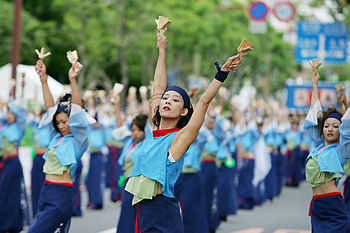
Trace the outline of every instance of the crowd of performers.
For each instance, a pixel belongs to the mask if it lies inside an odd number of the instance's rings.
[[[83,103],[78,90],[76,79],[80,71],[79,63],[73,64],[68,74],[71,85],[71,94],[67,94],[54,103],[47,81],[46,67],[42,59],[35,66],[42,85],[45,111],[28,111],[21,101],[13,99],[1,108],[0,145],[1,160],[0,175],[0,232],[20,232],[25,224],[30,224],[29,232],[68,232],[71,216],[82,216],[81,204],[93,209],[102,209],[105,203],[103,198],[106,187],[111,189],[110,201],[121,201],[120,219],[116,219],[117,233],[141,232],[198,233],[215,232],[221,221],[226,221],[228,216],[235,215],[238,209],[251,209],[273,199],[281,194],[284,185],[297,187],[305,178],[313,189],[314,196],[310,206],[311,221],[313,232],[349,232],[350,190],[348,177],[345,182],[344,197],[338,192],[337,183],[344,174],[350,176],[350,164],[346,158],[350,156],[350,113],[346,99],[342,97],[342,110],[330,108],[323,112],[322,119],[317,122],[318,112],[322,111],[317,92],[318,76],[317,71],[313,71],[313,89],[312,104],[308,113],[291,113],[281,105],[252,100],[245,109],[240,108],[239,103],[232,102],[229,111],[224,111],[224,95],[219,91],[219,102],[214,98],[229,72],[237,70],[242,59],[238,56],[230,57],[222,67],[217,66],[217,74],[206,90],[199,96],[195,89],[188,93],[178,86],[166,87],[166,54],[167,38],[163,35],[157,38],[159,53],[151,94],[147,95],[147,89],[140,88],[140,103],[137,99],[135,88],[130,88],[126,108],[121,109],[119,93],[92,95],[90,91]],[[23,145],[24,138],[33,148],[33,164],[31,176],[31,194],[26,193],[21,165],[18,156],[19,146]],[[84,153],[90,158],[87,175],[83,178],[81,159]],[[81,203],[80,183],[85,182],[89,203]]]

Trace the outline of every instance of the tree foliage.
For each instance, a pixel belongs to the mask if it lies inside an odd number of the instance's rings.
[[[282,40],[282,35],[269,26],[267,34],[251,34],[248,29],[247,3],[233,0],[230,7],[221,6],[222,1],[202,0],[189,0],[183,1],[167,0],[161,1],[151,0],[147,1],[133,0],[26,0],[22,11],[21,58],[21,63],[34,64],[36,59],[34,48],[46,47],[53,54],[47,59],[48,73],[63,83],[67,82],[67,72],[70,65],[66,58],[66,51],[77,49],[80,57],[81,62],[84,66],[79,84],[82,89],[110,89],[115,82],[121,82],[128,86],[148,85],[153,76],[157,57],[156,42],[156,26],[154,19],[161,15],[168,17],[173,21],[166,33],[168,38],[167,69],[176,72],[175,81],[186,85],[190,75],[212,78],[215,73],[214,63],[217,59],[221,65],[228,56],[234,55],[240,42],[244,38],[254,42],[254,51],[245,57],[237,78],[231,78],[225,85],[238,89],[242,84],[244,79],[250,79],[257,85],[268,84],[268,88],[259,88],[262,93],[268,94],[284,87],[285,80],[293,76],[296,66],[293,57],[293,47]],[[13,9],[12,1],[0,0],[0,39],[0,66],[10,62],[12,21]]]

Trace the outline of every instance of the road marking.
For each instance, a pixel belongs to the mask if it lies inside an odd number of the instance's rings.
[[[272,233],[310,233],[312,232],[307,230],[293,229],[278,229]],[[233,233],[262,233],[264,230],[264,228],[250,228],[248,229],[243,230],[232,232]],[[112,228],[110,229],[108,229],[97,233],[114,233],[116,232],[116,228]]]
[[[99,232],[97,233],[115,233],[116,232],[116,228],[113,228]]]
[[[243,230],[232,232],[233,233],[262,233],[264,230],[264,228],[248,228],[250,229]]]
[[[307,230],[289,229],[279,229],[274,232],[275,233],[310,233],[312,232]]]

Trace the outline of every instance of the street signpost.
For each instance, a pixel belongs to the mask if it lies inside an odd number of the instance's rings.
[[[279,20],[284,22],[288,22],[292,20],[295,16],[296,11],[295,10],[294,6],[291,2],[287,1],[283,1],[279,2],[276,2],[274,6],[273,7],[272,11],[275,17]]]
[[[336,64],[346,63],[347,58],[348,36],[348,31],[344,24],[340,23],[330,23],[326,24],[315,22],[302,21],[298,22],[297,29],[297,33],[298,37],[297,44],[295,51],[295,60],[299,63],[317,58],[324,63],[338,63]]]
[[[268,7],[264,2],[258,1],[252,1],[248,9],[250,18],[255,21],[263,21],[266,19],[268,12]]]
[[[251,19],[249,23],[249,31],[256,34],[263,34],[267,32],[267,26],[265,20],[268,14],[269,9],[267,5],[263,2],[259,1],[253,1],[249,6],[248,11]]]

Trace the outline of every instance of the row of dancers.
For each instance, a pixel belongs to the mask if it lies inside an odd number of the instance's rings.
[[[81,66],[74,62],[68,74],[71,85],[71,94],[64,95],[55,106],[47,81],[46,67],[42,60],[37,60],[36,69],[41,81],[46,112],[34,128],[38,128],[35,132],[36,155],[33,165],[32,186],[33,218],[28,232],[68,232],[72,214],[81,215],[79,204],[79,184],[81,172],[81,158],[87,150],[91,156],[86,182],[89,197],[88,206],[95,209],[103,208],[103,184],[101,180],[103,169],[107,171],[108,183],[112,190],[111,201],[122,200],[120,216],[117,226],[117,232],[215,232],[220,222],[236,212],[238,208],[251,209],[280,194],[283,185],[297,186],[305,178],[313,186],[314,196],[310,207],[312,228],[314,232],[324,232],[328,229],[332,232],[345,232],[349,229],[346,205],[336,186],[339,179],[348,170],[346,160],[349,155],[349,124],[344,124],[350,116],[346,100],[344,100],[345,112],[325,112],[323,121],[317,122],[317,114],[320,110],[317,92],[318,72],[313,70],[313,92],[311,109],[305,120],[292,115],[288,122],[283,112],[273,111],[256,106],[243,113],[234,107],[232,117],[223,117],[213,99],[230,71],[237,70],[242,58],[238,55],[229,58],[222,67],[217,65],[217,75],[198,100],[178,86],[166,87],[166,52],[167,40],[164,35],[157,35],[157,46],[159,53],[149,105],[145,100],[140,108],[131,107],[132,116],[125,116],[120,109],[120,97],[115,92],[113,115],[105,113],[97,107],[93,118],[84,107],[76,82]],[[2,162],[0,190],[0,232],[18,232],[22,229],[26,209],[21,200],[26,199],[22,170],[18,157],[18,149],[26,128],[26,109],[14,101],[10,101],[0,130]],[[333,210],[323,204],[330,201],[335,202]],[[124,187],[121,195],[117,185]],[[107,164],[103,156],[108,154]],[[316,131],[319,124],[322,131]],[[117,167],[122,167],[123,175]],[[331,219],[327,223],[324,218]],[[35,183],[41,187],[35,188]]]

